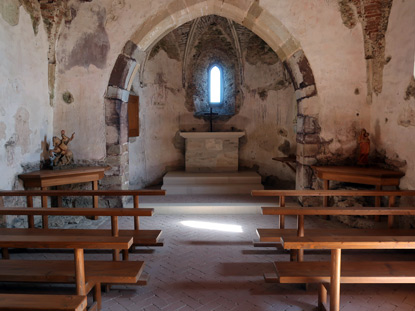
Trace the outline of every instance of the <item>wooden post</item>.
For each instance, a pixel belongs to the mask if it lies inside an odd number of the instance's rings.
[[[11,258],[10,257],[9,253],[8,248],[3,248],[1,249],[2,251],[2,258],[3,260],[7,260]]]
[[[112,236],[117,237],[119,236],[118,219],[118,217],[116,216],[111,216],[111,222]],[[115,249],[113,252],[113,260],[115,261],[119,261],[119,250]]]
[[[325,190],[329,190],[329,180],[325,180],[327,179],[323,180],[323,189]],[[327,207],[328,205],[328,196],[324,196],[323,199],[323,207]]]
[[[340,307],[340,283],[341,261],[341,249],[332,249],[331,252],[331,269],[330,292],[330,311],[339,311]]]
[[[128,249],[123,249],[122,251],[123,257],[123,261],[128,261],[129,259],[129,253]]]
[[[28,227],[30,228],[34,228],[34,216],[32,215],[28,215]],[[33,208],[33,197],[31,196],[27,196],[27,207],[29,208]]]
[[[280,229],[284,229],[285,227],[285,215],[279,215],[280,221]],[[280,207],[285,207],[285,196],[280,196],[279,200],[280,202]]]
[[[84,254],[83,249],[75,249],[75,271],[76,281],[77,295],[81,295],[84,296],[86,295],[85,280],[85,275],[84,258]]]
[[[136,208],[139,208],[139,197],[138,195],[134,195],[133,198],[134,202],[134,206],[132,207]],[[139,230],[139,216],[135,216],[134,219],[134,230]]]
[[[375,196],[375,207],[380,207],[381,205],[381,197],[379,196]],[[380,185],[376,185],[376,189],[377,191],[381,191],[382,190],[382,186]],[[379,222],[380,220],[380,216],[378,215],[377,214],[374,218],[376,222]]]
[[[101,283],[95,283],[93,295],[94,299],[97,303],[97,309],[100,310],[102,309],[102,305],[101,290]]]
[[[324,304],[327,303],[327,290],[323,282],[319,284],[318,297],[318,310],[320,311],[325,310],[325,308]]]
[[[62,196],[57,196],[57,207],[63,207],[63,203]],[[62,190],[62,186],[58,186],[60,185],[56,186],[57,191],[58,190]]]
[[[325,190],[329,190],[329,180],[325,179],[323,181],[323,189]],[[327,207],[328,205],[328,196],[324,196],[323,199],[323,207]],[[330,217],[328,215],[324,217],[327,221]]]
[[[298,215],[297,218],[297,235],[300,237],[304,237],[304,215]],[[299,249],[298,252],[297,261],[302,262],[304,259],[304,249]]]
[[[93,206],[94,208],[98,208],[98,196],[93,196]],[[98,190],[98,182],[99,181],[95,180],[93,181],[92,182],[92,189],[94,190]],[[92,219],[94,220],[96,220],[100,217],[98,216],[93,216]]]
[[[46,229],[48,228],[48,217],[47,215],[43,215],[42,218],[42,227]],[[46,196],[42,196],[41,199],[42,206],[43,208],[47,208],[48,206],[48,197]],[[47,187],[41,187],[41,190],[47,190]]]
[[[394,216],[392,215],[388,215],[388,228],[391,229],[394,227]],[[389,196],[388,205],[388,207],[393,208],[395,204],[395,201],[396,197],[394,196]]]

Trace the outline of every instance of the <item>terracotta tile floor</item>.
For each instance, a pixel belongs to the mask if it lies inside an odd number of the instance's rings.
[[[140,218],[142,228],[154,228],[163,229],[164,247],[154,248],[144,248],[131,255],[130,260],[142,260],[146,262],[145,271],[150,277],[148,285],[141,287],[114,286],[108,293],[103,293],[103,311],[128,310],[236,310],[240,311],[267,310],[287,311],[304,310],[315,310],[317,302],[317,291],[315,285],[311,285],[307,291],[298,285],[265,284],[262,277],[263,273],[273,272],[272,261],[289,261],[289,254],[275,248],[254,248],[251,241],[256,238],[256,227],[269,228],[275,227],[277,217],[258,215],[158,215]],[[415,310],[415,285],[364,285],[341,285],[341,310],[346,311],[398,311]],[[354,251],[343,255],[344,259],[365,257],[365,259],[394,258],[405,260],[414,259],[414,252],[393,253]],[[55,254],[35,252],[28,254],[18,253],[12,254],[12,258],[72,258],[70,253],[59,253]],[[336,223],[318,218],[307,217],[306,227],[335,227]],[[314,251],[305,254],[307,260],[329,260],[329,253]],[[111,258],[110,254],[94,254],[85,255],[88,259]],[[132,227],[132,224],[123,218],[120,223],[121,228]],[[294,227],[295,219],[288,216],[287,227]],[[103,226],[109,227],[108,219]]]

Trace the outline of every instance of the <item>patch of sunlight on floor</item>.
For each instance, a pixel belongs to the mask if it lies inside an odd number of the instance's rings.
[[[210,222],[196,221],[182,221],[181,224],[182,224],[189,227],[201,229],[205,229],[212,230],[230,232],[242,233],[243,232],[242,227],[238,225],[234,225],[217,223]]]

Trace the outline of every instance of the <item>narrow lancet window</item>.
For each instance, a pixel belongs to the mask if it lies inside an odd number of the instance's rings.
[[[209,103],[212,104],[220,104],[222,100],[222,75],[221,70],[218,66],[214,65],[210,70],[209,73]]]

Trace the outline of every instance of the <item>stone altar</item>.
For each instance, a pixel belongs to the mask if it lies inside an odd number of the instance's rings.
[[[192,195],[215,194],[242,194],[249,195],[252,190],[262,190],[261,177],[259,174],[253,171],[238,171],[239,153],[239,138],[245,135],[245,132],[181,132],[180,135],[186,139],[185,144],[185,171],[177,171],[169,172],[164,176],[162,189],[167,191],[167,195],[187,194]]]
[[[245,135],[245,132],[181,132],[180,135],[186,139],[185,144],[185,172],[238,172],[238,160],[239,138]]]

